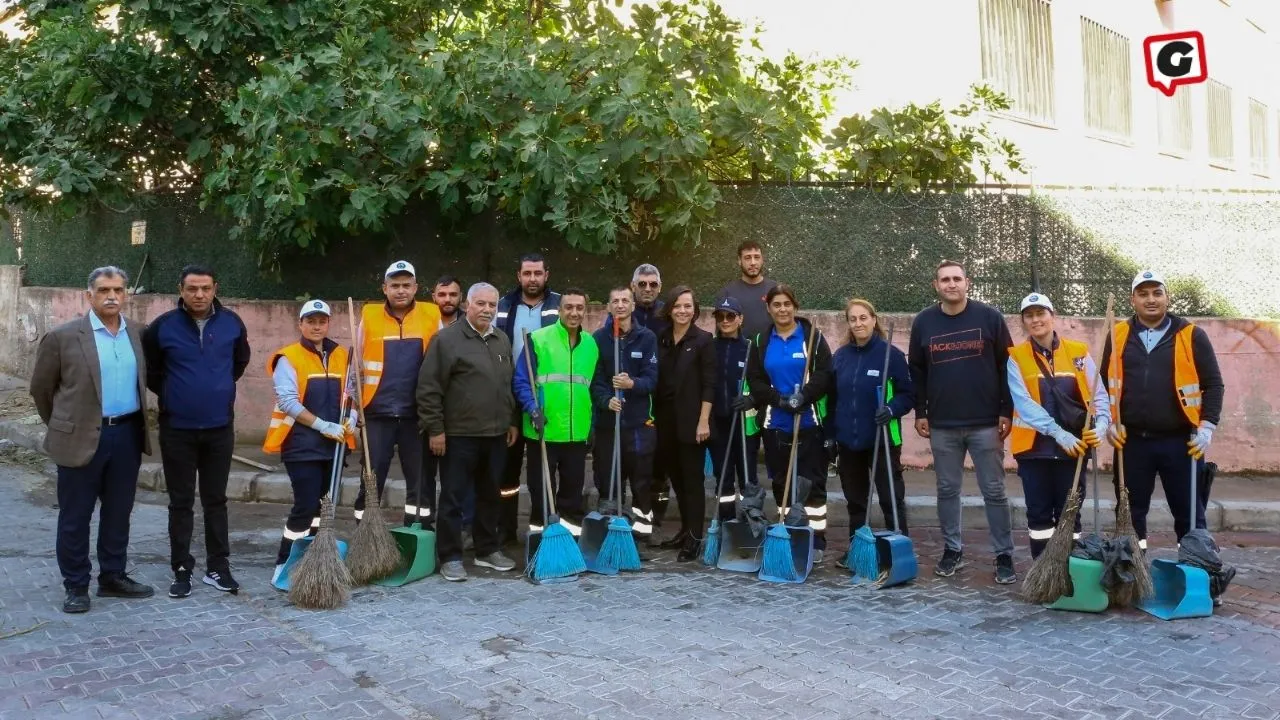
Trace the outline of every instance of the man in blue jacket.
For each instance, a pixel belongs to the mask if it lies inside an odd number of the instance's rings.
[[[549,271],[544,257],[537,253],[527,253],[519,258],[517,275],[518,287],[499,299],[494,325],[503,331],[512,342],[513,355],[519,368],[522,358],[524,330],[530,332],[555,324],[559,319],[561,295],[548,289]],[[520,481],[526,450],[526,442],[517,442],[508,449],[505,471],[500,491],[499,533],[504,545],[516,542]]]
[[[624,491],[629,480],[632,497],[632,506],[629,514],[642,558],[647,559],[645,548],[652,534],[654,521],[650,494],[656,438],[651,405],[651,396],[656,387],[658,373],[656,337],[652,331],[636,323],[633,317],[634,301],[631,288],[622,285],[610,291],[608,304],[611,320],[617,318],[619,366],[615,367],[613,322],[592,334],[599,349],[599,357],[591,385],[592,404],[595,409],[595,442],[593,450],[593,472],[603,511],[612,510],[607,501],[612,473],[615,413],[621,416],[620,470]],[[617,498],[615,507],[620,506],[622,498]],[[614,397],[621,390],[621,399]]]
[[[224,308],[216,298],[218,285],[213,270],[201,265],[188,265],[180,271],[178,307],[157,317],[146,330],[142,342],[147,365],[147,386],[159,399],[159,437],[163,468],[169,495],[169,530],[174,580],[169,591],[170,598],[187,597],[191,591],[191,575],[196,563],[190,549],[193,526],[193,506],[198,483],[205,527],[206,569],[203,582],[221,591],[236,593],[240,587],[231,574],[226,490],[235,441],[233,424],[236,384],[251,361],[246,326],[237,314]]]

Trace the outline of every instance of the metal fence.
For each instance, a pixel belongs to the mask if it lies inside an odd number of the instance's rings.
[[[958,188],[948,193],[912,196],[841,186],[752,184],[721,187],[717,228],[704,234],[699,244],[680,248],[626,247],[603,257],[577,251],[552,238],[530,236],[489,215],[462,227],[448,227],[426,208],[407,214],[383,235],[335,238],[323,256],[297,251],[273,259],[279,272],[265,272],[258,253],[227,240],[228,223],[216,215],[198,210],[195,199],[177,196],[134,216],[104,210],[65,221],[15,212],[13,225],[0,227],[0,260],[20,253],[28,285],[79,286],[93,266],[116,263],[132,273],[146,265],[138,283],[153,290],[174,288],[179,268],[192,261],[210,264],[218,270],[224,296],[283,299],[374,295],[385,264],[401,256],[415,262],[424,281],[444,272],[458,275],[464,285],[482,279],[506,288],[514,283],[515,258],[535,249],[547,256],[553,286],[581,285],[599,299],[614,285],[628,281],[634,265],[649,261],[661,267],[666,287],[688,282],[705,297],[736,276],[737,243],[750,238],[764,246],[770,276],[795,286],[803,307],[835,309],[851,296],[867,297],[885,311],[913,312],[934,301],[933,268],[943,257],[964,262],[974,283],[973,296],[1009,311],[1033,288],[1049,295],[1063,314],[1101,315],[1109,292],[1127,296],[1129,279],[1141,267],[1156,267],[1169,278],[1175,312],[1190,315],[1240,315],[1280,317],[1280,297],[1271,281],[1280,268],[1280,195],[1263,194],[1020,188],[992,186]],[[134,222],[146,220],[145,243],[133,244]]]

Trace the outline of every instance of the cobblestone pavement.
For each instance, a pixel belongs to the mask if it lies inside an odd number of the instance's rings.
[[[981,533],[968,536],[969,567],[946,581],[930,574],[939,546],[935,532],[918,532],[922,579],[913,586],[876,592],[852,587],[830,560],[802,586],[779,586],[676,563],[663,555],[641,574],[614,578],[585,576],[577,583],[538,587],[510,575],[475,570],[467,583],[449,584],[434,576],[401,589],[360,588],[342,611],[297,611],[267,585],[281,518],[278,506],[233,506],[234,571],[246,589],[233,597],[199,584],[187,600],[169,600],[165,497],[143,493],[133,516],[131,559],[135,577],[156,587],[157,597],[139,602],[94,597],[91,613],[73,617],[60,613],[61,585],[52,555],[54,516],[51,482],[29,468],[9,463],[0,469],[0,709],[1,718],[557,718],[1091,718],[1278,718],[1280,708],[1280,535],[1236,535],[1219,537],[1240,576],[1214,618],[1165,623],[1136,612],[1111,612],[1098,616],[1049,611],[1020,602],[1010,587],[993,585],[989,550]],[[1019,570],[1030,561],[1019,547]]]

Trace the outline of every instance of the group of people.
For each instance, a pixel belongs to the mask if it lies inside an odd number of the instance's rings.
[[[1150,270],[1134,277],[1129,298],[1135,314],[1116,328],[1117,353],[1107,342],[1099,368],[1085,343],[1057,336],[1053,303],[1041,293],[1027,295],[1019,309],[1027,339],[1015,346],[1000,310],[969,298],[970,281],[960,262],[942,261],[932,283],[940,301],[914,316],[906,353],[894,346],[872,302],[857,297],[846,303],[844,339],[831,342],[801,308],[794,289],[765,277],[763,248],[749,240],[738,247],[738,277],[711,300],[713,331],[697,326],[703,303],[687,284],[664,291],[659,268],[645,263],[605,298],[609,315],[594,333],[584,327],[590,297],[578,287],[550,290],[547,260],[534,253],[519,258],[516,288],[503,296],[493,285],[440,277],[422,302],[414,265],[398,260],[384,271],[383,303],[365,303],[350,351],[330,339],[331,306],[311,299],[298,311],[298,340],[270,354],[266,367],[277,397],[263,449],[280,454],[295,494],[276,558],[279,573],[295,541],[316,532],[340,442],[352,447],[363,417],[378,497],[355,499],[355,520],[380,503],[394,453],[407,479],[403,521],[434,529],[444,579],[465,581],[464,552],[472,548],[476,565],[506,572],[517,565],[502,549],[516,541],[522,468],[531,500],[528,531],[544,525],[544,474],[560,520],[575,535],[581,533],[588,454],[601,505],[623,510],[647,559],[653,546],[675,549],[681,562],[698,557],[705,525],[704,457],[712,459],[719,518],[732,519],[739,498],[760,493],[757,458],[762,448],[775,503],[792,506],[781,494],[794,456],[799,503],[814,534],[814,561],[821,563],[827,546],[827,467],[835,462],[854,529],[865,523],[873,483],[885,518],[897,515],[900,533],[908,533],[901,462],[902,418],[910,412],[932,451],[944,548],[934,573],[951,577],[964,563],[960,529],[960,495],[965,455],[971,457],[986,508],[998,583],[1015,583],[1012,525],[1002,466],[1007,438],[1024,487],[1032,556],[1037,556],[1051,537],[1074,479],[1075,459],[1106,440],[1123,453],[1135,528],[1145,548],[1147,511],[1157,474],[1163,483],[1180,539],[1194,502],[1201,529],[1207,492],[1191,498],[1188,455],[1201,463],[1221,414],[1225,386],[1206,333],[1169,312],[1163,278]],[[179,306],[142,330],[124,319],[127,276],[116,267],[98,268],[88,277],[89,312],[41,338],[30,390],[49,430],[45,445],[58,466],[58,556],[69,613],[89,610],[89,519],[100,501],[98,595],[147,598],[154,591],[125,575],[125,549],[141,452],[150,452],[144,412],[147,388],[158,396],[160,446],[169,498],[173,598],[188,596],[196,563],[190,548],[196,490],[205,511],[206,585],[235,593],[227,534],[226,487],[234,438],[235,385],[250,363],[247,331],[237,315],[217,302],[217,278],[210,268],[189,265],[179,277]],[[659,533],[672,493],[679,509],[679,531],[664,540]],[[615,428],[623,496],[612,497]]]

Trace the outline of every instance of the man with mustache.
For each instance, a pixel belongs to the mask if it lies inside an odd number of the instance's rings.
[[[144,598],[153,596],[155,590],[126,576],[130,521],[142,452],[151,453],[145,418],[146,364],[141,342],[143,327],[127,321],[121,312],[127,300],[127,275],[115,266],[97,268],[89,274],[86,296],[91,308],[87,314],[47,332],[39,344],[29,389],[40,418],[49,427],[43,447],[57,465],[57,493],[58,509],[56,555],[66,593],[62,610],[67,613],[84,613],[90,610],[89,586],[92,568],[89,557],[90,526],[96,505],[101,505],[97,545],[99,597]]]
[[[475,565],[506,572],[516,567],[514,562],[500,551],[498,520],[500,488],[508,448],[517,443],[519,414],[512,392],[514,362],[510,342],[504,333],[492,325],[498,301],[498,289],[487,283],[477,283],[469,288],[464,319],[442,330],[431,344],[421,368],[417,388],[419,419],[428,439],[430,453],[442,462],[442,488],[437,537],[442,576],[449,581],[463,581],[468,577],[462,563],[462,529],[464,502],[470,492],[476,499]]]

